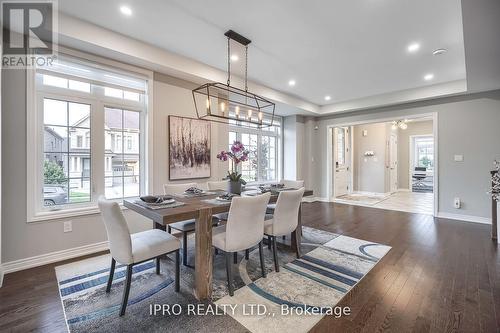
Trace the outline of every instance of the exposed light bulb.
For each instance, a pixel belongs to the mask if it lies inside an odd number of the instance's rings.
[[[262,123],[263,118],[263,114],[262,111],[259,111],[258,114],[258,118],[260,123]]]
[[[405,123],[401,123],[400,126],[401,129],[406,130],[408,127],[409,126]]]
[[[239,118],[240,109],[239,106],[236,106],[235,108],[235,112],[236,118]]]
[[[396,124],[392,124],[391,128],[393,129],[391,130],[396,130],[397,129],[397,125]]]
[[[225,106],[226,106],[224,102],[221,102],[220,105],[220,109],[222,113],[223,116],[225,111]]]
[[[251,120],[252,116],[252,110],[250,109],[248,109],[248,119]]]

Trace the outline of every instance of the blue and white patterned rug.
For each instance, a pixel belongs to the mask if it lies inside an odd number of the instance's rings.
[[[174,267],[172,258],[162,259],[160,275],[155,274],[155,266],[153,261],[146,262],[135,267],[127,311],[124,317],[118,317],[126,268],[118,264],[111,293],[106,294],[105,290],[110,262],[109,254],[55,267],[64,311],[69,331],[74,332],[156,332],[163,331],[192,332],[266,332],[285,331],[306,332],[322,318],[324,314],[282,314],[283,309],[309,310],[318,308],[323,312],[335,306],[346,293],[369,272],[391,247],[314,229],[304,227],[302,250],[305,255],[298,261],[289,245],[289,239],[278,245],[279,258],[281,265],[280,273],[273,272],[272,252],[265,247],[265,261],[268,274],[267,278],[261,277],[257,248],[251,252],[248,262],[240,254],[238,266],[234,267],[236,291],[234,297],[228,296],[226,281],[224,255],[215,256],[212,301],[199,302],[192,296],[193,268],[181,267],[181,293],[175,293],[173,284]],[[150,313],[155,304],[173,307],[176,303],[181,310],[179,314]],[[194,262],[194,243],[191,238],[189,242],[189,263]],[[257,308],[249,309],[248,304],[261,304],[260,310],[265,309],[265,314],[256,313]],[[194,315],[187,310],[200,305],[205,310]],[[217,311],[215,316],[210,310]]]

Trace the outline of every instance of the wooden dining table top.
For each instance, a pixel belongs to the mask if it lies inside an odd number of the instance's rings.
[[[198,196],[191,196],[177,195],[173,196],[176,201],[184,203],[184,205],[175,207],[169,207],[158,209],[151,209],[135,202],[140,198],[132,198],[124,200],[124,206],[152,220],[157,223],[164,225],[180,221],[198,218],[199,210],[206,208],[210,208],[214,214],[221,213],[229,211],[230,202],[217,204],[209,202],[206,200],[214,199],[224,193],[224,191],[209,191],[215,193],[213,194]],[[270,203],[276,202],[279,192],[272,192]],[[242,195],[255,195],[260,192],[254,190],[242,192]],[[313,190],[306,190],[303,196],[309,196],[313,195]]]

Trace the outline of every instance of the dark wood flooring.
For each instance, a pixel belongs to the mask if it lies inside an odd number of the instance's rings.
[[[316,202],[303,204],[303,224],[312,227],[392,246],[392,250],[384,258],[338,305],[351,307],[351,315],[342,318],[326,317],[316,325],[312,332],[376,332],[380,331],[405,332],[500,332],[500,257],[497,252],[497,247],[490,241],[490,226],[434,218],[429,216],[338,204]],[[54,268],[58,263],[6,275],[0,293],[0,332],[65,332],[66,327],[57,287]]]

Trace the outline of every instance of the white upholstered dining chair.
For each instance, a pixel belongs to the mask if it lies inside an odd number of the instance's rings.
[[[273,218],[265,221],[264,232],[269,238],[272,244],[275,269],[278,273],[279,267],[277,255],[277,248],[276,237],[283,236],[290,234],[296,229],[298,225],[299,212],[301,201],[305,190],[303,187],[297,190],[288,190],[280,192],[276,204],[276,209],[275,207]],[[296,244],[297,248],[297,254],[298,256],[300,244]]]
[[[228,187],[228,181],[226,180],[222,180],[224,181],[208,181],[207,184],[208,190],[211,191],[220,190],[227,191]]]
[[[188,265],[187,260],[187,238],[188,234],[195,231],[195,219],[191,219],[187,220],[173,223],[167,225],[167,232],[171,234],[172,229],[180,231],[182,235],[182,257],[183,265],[186,266]],[[199,185],[195,183],[183,183],[175,184],[169,183],[163,185],[164,190],[164,194],[169,195],[179,195],[184,193],[188,189],[192,187],[199,187]],[[218,218],[213,218],[213,224],[216,225],[220,222]]]
[[[111,289],[115,268],[116,262],[127,266],[126,277],[123,296],[120,312],[120,316],[124,315],[127,305],[132,277],[132,270],[134,265],[156,258],[156,273],[160,275],[160,256],[174,252],[176,260],[175,267],[175,291],[179,292],[180,284],[179,277],[180,273],[179,254],[180,243],[177,238],[159,229],[154,229],[132,234],[130,234],[126,221],[119,206],[116,202],[106,200],[102,195],[98,200],[98,204],[108,237],[110,250],[112,258],[110,271],[106,289],[107,294]]]
[[[283,184],[285,188],[290,189],[299,189],[303,187],[304,187],[304,180],[288,180],[282,179],[279,184]],[[267,208],[267,214],[273,214],[273,212],[276,206],[276,204],[272,203],[274,204],[269,204]]]
[[[225,252],[226,260],[226,268],[228,283],[229,293],[232,297],[234,293],[232,271],[231,257],[235,257],[238,251],[245,251],[257,245],[259,246],[260,263],[263,277],[266,276],[264,263],[262,243],[264,230],[264,222],[266,207],[272,194],[266,193],[257,196],[237,197],[233,197],[231,204],[227,224],[213,228],[212,243],[215,248]]]

